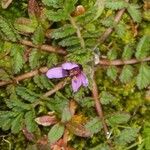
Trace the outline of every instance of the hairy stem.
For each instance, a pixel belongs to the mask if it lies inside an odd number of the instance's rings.
[[[74,18],[70,16],[70,21],[73,26],[76,30],[77,35],[80,41],[81,47],[84,48],[85,48],[85,43],[80,31],[79,27],[77,26],[74,19],[72,19]]]

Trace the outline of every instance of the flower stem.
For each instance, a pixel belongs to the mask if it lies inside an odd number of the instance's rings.
[[[74,18],[70,16],[70,21],[73,26],[76,30],[77,35],[80,41],[80,43],[82,48],[85,48],[85,43],[80,31],[79,27],[76,25]]]

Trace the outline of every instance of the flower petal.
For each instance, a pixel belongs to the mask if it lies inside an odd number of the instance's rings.
[[[74,92],[77,92],[80,87],[82,84],[81,78],[79,77],[74,77],[72,80],[72,88]]]
[[[62,78],[67,76],[67,72],[66,71],[61,68],[63,67],[54,67],[56,68],[49,69],[46,74],[47,77],[51,79],[52,78]]]
[[[65,70],[70,70],[76,67],[79,67],[77,64],[69,62],[65,62],[67,63],[62,64],[62,68]]]
[[[84,73],[82,71],[80,75],[80,76],[82,83],[83,86],[87,87],[88,85],[88,79]]]

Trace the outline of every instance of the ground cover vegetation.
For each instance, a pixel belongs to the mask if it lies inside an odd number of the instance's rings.
[[[150,55],[150,0],[1,0],[0,3],[0,149],[3,150],[70,150],[150,150]],[[62,67],[68,74],[64,78],[52,79],[51,74],[46,75],[50,68]],[[75,63],[78,69],[64,69],[63,65],[66,62]],[[71,83],[76,78],[82,87],[72,87]],[[88,78],[83,80],[76,76],[81,75]],[[57,76],[61,74],[56,71]]]

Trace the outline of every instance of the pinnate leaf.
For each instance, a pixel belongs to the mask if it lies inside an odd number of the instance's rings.
[[[149,66],[146,64],[141,64],[141,66],[139,72],[139,73],[136,79],[136,83],[139,89],[142,89],[146,87],[150,84],[150,66]]]

